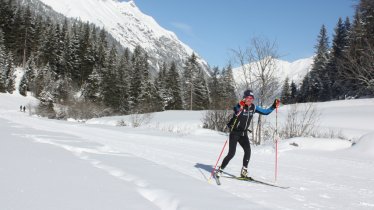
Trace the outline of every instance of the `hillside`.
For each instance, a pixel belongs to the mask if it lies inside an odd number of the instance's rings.
[[[165,29],[156,22],[152,17],[145,14],[137,7],[134,1],[124,1],[120,2],[115,0],[67,0],[63,1],[47,0],[40,0],[44,3],[50,6],[56,11],[68,17],[77,18],[85,22],[87,21],[104,28],[118,41],[125,47],[133,51],[136,46],[139,45],[146,50],[150,58],[151,66],[157,69],[160,61],[161,60],[169,63],[173,61],[180,64],[195,51],[178,39],[174,33]],[[199,61],[204,68],[207,69],[207,62],[197,56]],[[194,53],[198,55],[198,51]]]

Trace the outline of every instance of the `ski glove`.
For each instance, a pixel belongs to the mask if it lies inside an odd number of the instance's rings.
[[[274,109],[279,107],[280,103],[280,100],[279,99],[275,99],[274,102],[271,107]]]
[[[240,106],[243,107],[245,106],[245,101],[243,100],[242,99],[239,103]]]

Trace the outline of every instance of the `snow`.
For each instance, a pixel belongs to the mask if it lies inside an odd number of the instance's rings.
[[[201,128],[203,111],[172,111],[153,113],[147,122],[136,128],[131,126],[132,116],[120,116],[91,119],[84,122],[51,120],[20,112],[18,106],[29,104],[35,106],[38,101],[30,96],[23,97],[16,93],[12,95],[0,93],[0,209],[171,209],[352,209],[374,209],[374,127],[372,121],[374,114],[374,99],[349,100],[318,103],[317,107],[322,114],[319,128],[339,129],[352,140],[304,138],[281,139],[279,147],[279,171],[276,184],[291,187],[286,190],[258,184],[222,178],[220,187],[207,180],[228,135]],[[274,183],[274,145],[268,144],[261,146],[252,146],[252,155],[249,167],[250,176],[270,183]],[[238,145],[237,153],[224,172],[237,176],[240,170],[243,152]],[[284,122],[288,105],[279,109],[279,120]],[[265,118],[274,124],[275,112]],[[117,126],[119,120],[126,122],[129,126]]]
[[[293,81],[297,84],[301,83],[306,74],[311,70],[313,62],[313,57],[309,57],[311,58],[306,58],[297,60],[293,62],[283,61],[284,60],[274,59],[274,61],[276,66],[275,75],[273,76],[281,78],[283,82],[287,76],[288,77],[290,81],[289,80],[290,84]],[[238,67],[233,69],[234,81],[235,79],[236,85],[237,84],[241,85],[245,83],[243,79],[241,78],[245,78],[244,76],[243,69],[242,67]],[[249,64],[245,64],[244,68],[248,70],[251,66],[252,71],[255,71],[256,67],[257,66],[255,62]]]

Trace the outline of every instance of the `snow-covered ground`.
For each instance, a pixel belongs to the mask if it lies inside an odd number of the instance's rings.
[[[282,139],[279,148],[279,172],[276,184],[290,188],[282,189],[260,184],[222,178],[222,186],[217,186],[214,182],[208,183],[212,168],[227,137],[223,134],[201,128],[203,112],[179,111],[171,111],[153,114],[149,123],[136,128],[129,126],[116,126],[120,120],[128,124],[132,121],[128,116],[109,117],[89,120],[84,123],[72,121],[62,121],[39,118],[19,111],[19,105],[36,105],[36,100],[31,97],[23,97],[16,94],[0,94],[0,209],[80,209],[161,209],[165,210],[180,209],[305,209],[374,209],[374,99],[366,99],[320,103],[316,105],[321,113],[320,128],[337,129],[345,136],[355,141],[354,147],[350,141],[335,139],[320,139],[304,138]],[[253,147],[249,170],[250,175],[270,183],[274,183],[274,164],[275,154],[273,145]],[[239,145],[237,153],[226,169],[226,173],[235,175],[239,174],[243,152]],[[279,121],[285,120],[287,106],[279,108]],[[267,116],[268,121],[275,122],[275,113]],[[298,147],[292,146],[296,142]]]

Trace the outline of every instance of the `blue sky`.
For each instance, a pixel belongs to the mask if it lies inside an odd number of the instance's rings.
[[[187,44],[212,66],[217,66],[221,68],[227,65],[232,55],[231,50],[244,49],[248,47],[251,40],[255,37],[264,37],[272,42],[276,42],[278,46],[277,51],[281,60],[291,61],[312,56],[315,51],[314,47],[322,24],[326,26],[329,33],[329,40],[331,44],[333,31],[340,16],[344,19],[348,16],[352,19],[354,12],[353,6],[357,4],[357,0],[230,0],[224,1],[218,0],[135,0],[135,3],[142,12],[153,17],[161,26],[175,33],[181,41]]]

